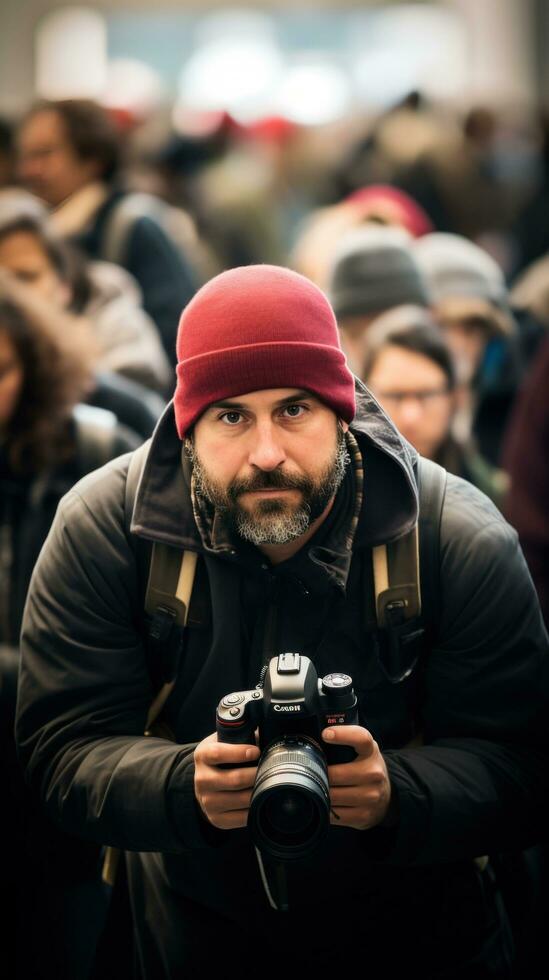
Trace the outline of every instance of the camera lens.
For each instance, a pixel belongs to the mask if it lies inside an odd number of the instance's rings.
[[[249,826],[256,846],[262,851],[277,859],[288,860],[303,858],[317,848],[329,829],[329,786],[325,759],[323,753],[314,742],[302,736],[289,736],[270,745],[260,760],[249,811]]]

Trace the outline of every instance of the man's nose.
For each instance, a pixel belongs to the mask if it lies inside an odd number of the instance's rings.
[[[271,421],[256,425],[251,435],[251,445],[248,457],[249,464],[265,471],[274,470],[284,462],[286,457],[281,438]]]

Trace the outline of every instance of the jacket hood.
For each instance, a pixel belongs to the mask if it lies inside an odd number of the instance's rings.
[[[400,435],[366,387],[358,380],[356,384],[357,410],[351,429],[359,445],[364,460],[364,499],[353,547],[370,546],[394,540],[409,532],[418,519],[418,494],[414,470],[418,454]],[[184,474],[181,460],[182,444],[176,429],[173,403],[169,402],[150,439],[138,451],[146,458],[137,490],[130,531],[143,538],[195,551],[203,551],[201,538],[194,518],[189,486]]]

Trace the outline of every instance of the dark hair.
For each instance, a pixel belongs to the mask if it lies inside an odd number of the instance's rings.
[[[362,378],[367,381],[381,352],[388,346],[395,346],[427,358],[435,363],[445,374],[449,390],[454,390],[456,383],[456,374],[453,356],[440,327],[427,311],[419,307],[404,306],[395,308],[379,318],[369,327],[366,338],[367,346]]]
[[[60,117],[65,127],[69,142],[77,156],[83,160],[95,160],[100,166],[100,178],[109,181],[117,175],[121,165],[121,148],[118,130],[108,111],[95,101],[84,99],[67,99],[54,101],[42,100],[34,104],[25,116],[23,121],[39,113],[51,111]]]
[[[23,366],[23,385],[14,413],[7,426],[5,446],[10,464],[17,473],[39,472],[69,457],[74,450],[69,422],[73,408],[85,395],[92,385],[93,367],[95,352],[94,344],[85,325],[77,321],[64,322],[63,314],[55,312],[31,291],[4,274],[0,276],[0,331],[9,337]]]
[[[33,235],[37,240],[60,279],[71,286],[71,299],[69,307],[73,312],[82,312],[91,295],[91,284],[86,269],[85,259],[75,247],[67,243],[50,230],[49,226],[45,221],[28,214],[14,217],[3,224],[0,221],[0,242],[10,236],[21,232]]]
[[[0,117],[0,153],[4,154],[11,157],[15,153],[14,124],[5,117]]]

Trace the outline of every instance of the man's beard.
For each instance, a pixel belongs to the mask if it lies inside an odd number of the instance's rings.
[[[247,480],[235,480],[225,488],[210,480],[190,441],[185,446],[193,464],[193,478],[195,491],[225,516],[241,538],[257,546],[285,544],[301,536],[324,511],[342,483],[349,460],[344,431],[338,426],[338,442],[333,457],[322,473],[317,478],[288,474],[281,470],[259,471]],[[240,495],[254,491],[274,489],[294,489],[301,492],[301,501],[297,505],[289,503],[282,497],[257,501],[251,510],[245,509],[239,502]]]

